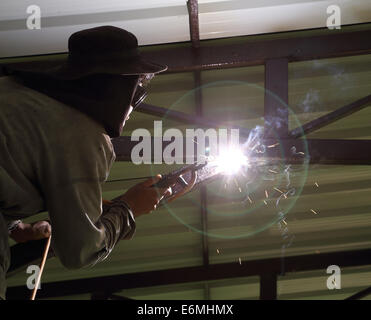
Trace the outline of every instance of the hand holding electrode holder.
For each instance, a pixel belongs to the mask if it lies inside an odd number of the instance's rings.
[[[236,174],[241,168],[249,166],[248,157],[238,148],[229,148],[224,150],[221,154],[215,157],[209,157],[203,163],[197,162],[193,164],[177,169],[162,177],[159,175],[132,187],[123,195],[117,198],[126,202],[129,206],[140,210],[135,210],[135,216],[150,212],[165,203],[171,202],[192,190],[197,186],[216,179],[221,176],[228,176]],[[104,203],[109,203],[109,201],[104,200]],[[149,201],[142,201],[146,199]]]
[[[197,163],[187,166],[183,167],[163,176],[161,180],[154,184],[152,187],[161,188],[172,188],[172,192],[171,197],[163,198],[160,203],[161,204],[165,202],[169,202],[173,201],[191,190],[194,186],[196,182],[197,178],[197,171],[207,165],[207,162],[201,164]],[[183,176],[190,173],[191,175],[189,182]],[[180,188],[173,188],[175,185],[180,186]]]

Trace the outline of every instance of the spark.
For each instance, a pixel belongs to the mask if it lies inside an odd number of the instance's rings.
[[[272,173],[273,173],[277,174],[278,172],[271,169],[267,170]]]
[[[266,201],[264,199],[263,202],[266,204],[264,205],[268,205]]]
[[[266,147],[268,148],[273,148],[279,145],[278,141],[277,143],[269,146]]]
[[[242,191],[240,187],[238,189],[241,194],[242,192]]]
[[[277,191],[282,194],[285,193],[279,189],[275,187],[273,189]]]
[[[305,153],[303,152],[298,152],[297,154],[305,155]]]
[[[219,249],[216,249],[217,254],[221,254],[220,253]]]
[[[239,264],[242,265],[242,262],[240,256],[239,259]]]
[[[319,186],[317,182],[315,182],[315,185],[318,189]]]
[[[310,209],[312,213],[313,212],[315,214],[319,214],[315,211],[316,210]]]
[[[268,192],[269,191],[265,190],[265,194],[266,198],[269,198]]]
[[[237,180],[235,178],[233,179],[237,188],[239,188],[239,186]]]

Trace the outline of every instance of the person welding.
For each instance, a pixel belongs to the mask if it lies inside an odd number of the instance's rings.
[[[134,186],[121,196],[109,202],[102,202],[102,184],[106,181],[115,158],[111,138],[120,136],[124,125],[130,114],[145,98],[145,87],[155,74],[165,71],[167,67],[146,61],[139,55],[137,38],[128,31],[111,26],[105,26],[80,31],[71,35],[68,42],[69,53],[67,58],[63,60],[10,64],[2,65],[2,71],[6,76],[0,79],[0,298],[5,299],[6,288],[5,277],[10,264],[9,235],[19,242],[49,237],[52,231],[52,249],[66,268],[80,268],[93,265],[107,258],[119,240],[132,238],[136,229],[135,218],[153,211],[162,199],[171,195],[170,185],[163,184],[158,188],[151,187],[162,179],[160,175]],[[24,224],[21,220],[48,210],[50,222],[42,221],[32,224]]]

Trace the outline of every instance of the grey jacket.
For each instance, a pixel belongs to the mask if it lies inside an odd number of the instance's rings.
[[[130,239],[135,231],[135,222],[133,214],[124,202],[116,201],[110,206],[102,206],[102,185],[107,178],[115,157],[114,151],[109,137],[102,126],[84,114],[47,96],[23,86],[10,77],[1,77],[0,82],[0,218],[0,227],[13,220],[26,218],[42,211],[48,211],[52,227],[52,248],[65,267],[72,268],[90,266],[106,258],[120,239]],[[4,297],[5,289],[5,274],[9,264],[8,236],[2,228],[0,235],[0,297]]]

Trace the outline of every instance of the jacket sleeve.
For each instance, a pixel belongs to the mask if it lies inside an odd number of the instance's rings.
[[[68,159],[59,163],[66,167],[56,169],[58,173],[54,174],[52,179],[52,185],[47,192],[47,205],[52,226],[52,245],[53,249],[63,265],[68,268],[79,268],[93,265],[107,258],[118,241],[122,239],[131,239],[135,231],[135,219],[129,207],[123,201],[114,201],[109,205],[102,206],[102,185],[108,175],[114,156],[113,149],[110,157],[108,152],[86,155],[88,149],[80,151],[85,153],[84,161],[75,153],[73,162],[68,166]],[[109,156],[111,161],[106,160]]]

